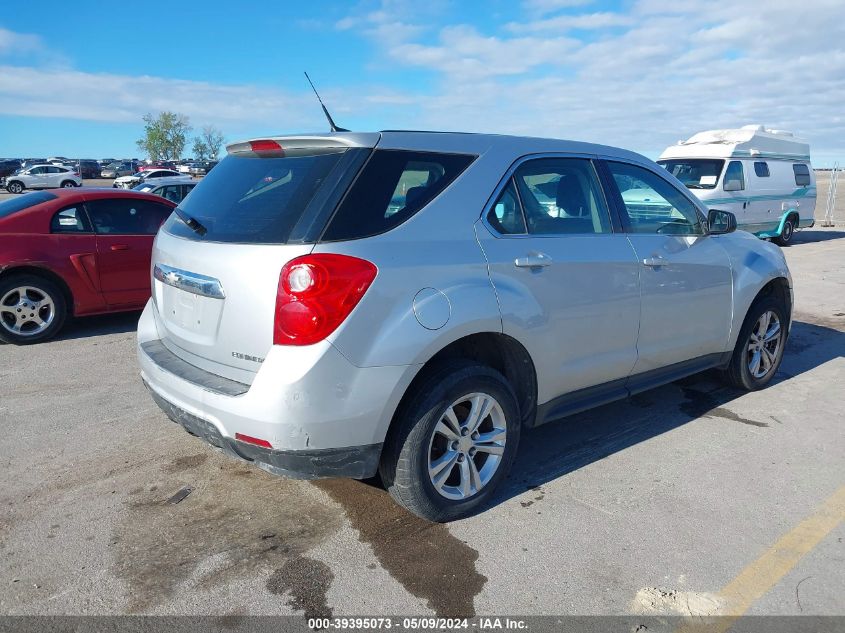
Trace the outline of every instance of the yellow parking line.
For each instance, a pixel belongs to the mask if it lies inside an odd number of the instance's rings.
[[[717,618],[709,622],[702,622],[683,627],[683,631],[694,631],[705,630],[709,633],[720,633],[728,629],[736,619],[745,613],[755,601],[764,595],[774,586],[797,564],[801,558],[818,545],[845,517],[845,486],[842,486],[831,496],[810,516],[805,519],[770,547],[757,559],[744,568],[738,575],[718,593],[725,599],[727,616]]]

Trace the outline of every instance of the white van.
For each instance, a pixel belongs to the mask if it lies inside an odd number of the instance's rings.
[[[769,238],[783,246],[791,241],[795,229],[813,227],[816,198],[816,181],[810,162],[809,144],[786,131],[767,129],[760,125],[748,125],[738,129],[714,130],[701,132],[664,150],[657,162],[679,179],[709,208],[731,211],[736,216],[739,227],[762,238]]]

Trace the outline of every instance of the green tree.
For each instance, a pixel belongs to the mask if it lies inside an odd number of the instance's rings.
[[[166,111],[161,113],[156,117],[149,113],[143,117],[145,128],[143,137],[137,141],[137,146],[153,160],[175,160],[180,158],[187,142],[187,137],[191,129],[188,117],[181,114]]]
[[[193,152],[195,160],[200,161],[205,161],[209,153],[209,149],[203,140],[199,137],[195,137],[193,145]]]
[[[207,156],[211,159],[216,160],[223,145],[225,138],[220,130],[211,125],[207,125],[202,128],[202,133],[200,137],[207,150]]]

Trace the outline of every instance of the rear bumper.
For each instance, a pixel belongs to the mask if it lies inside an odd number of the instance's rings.
[[[297,348],[272,346],[250,384],[227,379],[186,362],[167,348],[168,342],[160,340],[150,301],[139,320],[137,353],[142,378],[160,407],[173,419],[193,433],[237,458],[248,459],[271,472],[297,477],[340,476],[366,478],[375,474],[382,444],[399,401],[416,372],[417,366],[388,366],[361,368],[353,365],[333,346],[327,342]],[[236,440],[237,433],[268,441],[273,449],[266,449]]]
[[[214,425],[172,404],[150,388],[153,400],[171,420],[181,425],[189,433],[202,439],[231,457],[252,463],[273,474],[294,478],[305,479],[325,477],[342,477],[362,479],[374,475],[378,467],[382,445],[378,444],[308,451],[283,451],[264,448],[224,437]]]

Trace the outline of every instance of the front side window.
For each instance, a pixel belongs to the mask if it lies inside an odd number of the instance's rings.
[[[527,230],[521,207],[519,203],[513,178],[510,178],[507,185],[492,208],[488,211],[487,221],[494,230],[501,234],[525,234]]]
[[[744,173],[742,163],[739,161],[731,161],[726,169],[723,181],[723,189],[726,191],[739,191],[745,189]]]
[[[618,199],[625,214],[623,218],[627,231],[633,233],[658,234],[693,235],[703,234],[702,222],[694,204],[677,189],[661,177],[647,169],[627,163],[606,162],[618,190]]]
[[[82,208],[78,206],[73,206],[61,210],[54,215],[51,221],[51,233],[90,233],[91,231],[87,218]]]
[[[93,200],[87,203],[89,212],[97,234],[116,235],[154,235],[173,210],[166,205],[155,203],[150,201],[127,198]]]
[[[591,160],[576,158],[542,158],[523,163],[513,175],[522,205],[529,233],[540,235],[597,234],[611,232],[609,216]]]
[[[810,174],[808,166],[805,164],[796,163],[798,164],[793,164],[793,169],[795,180],[795,184],[798,186],[805,187],[811,184]]]
[[[328,241],[355,239],[380,234],[398,226],[417,213],[437,196],[472,163],[474,157],[469,155],[397,150],[376,150],[368,160],[331,220],[321,239]],[[212,171],[212,175],[219,171],[219,166]]]
[[[754,163],[755,175],[758,177],[770,177],[770,173],[769,168],[767,162],[758,161]]]
[[[657,162],[690,189],[714,189],[724,166],[724,160],[712,159],[666,159]]]

